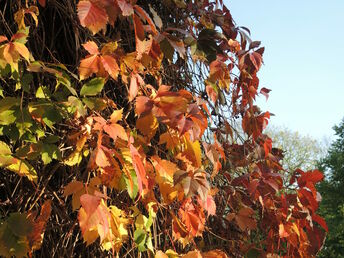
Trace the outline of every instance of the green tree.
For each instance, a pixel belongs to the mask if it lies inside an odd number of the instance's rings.
[[[325,180],[319,184],[318,189],[322,196],[322,201],[320,207],[320,213],[325,219],[329,228],[329,233],[325,241],[325,244],[319,256],[320,257],[344,257],[344,197],[343,199],[344,193],[344,121],[343,119],[339,126],[334,126],[335,133],[338,138],[333,142],[328,152],[328,155],[321,161],[319,166],[321,170],[325,172]]]
[[[295,169],[299,168],[305,171],[312,170],[316,168],[318,161],[325,157],[327,152],[328,146],[326,139],[322,141],[315,139],[308,135],[303,135],[286,127],[276,126],[270,126],[266,129],[265,133],[271,138],[273,142],[272,146],[279,149],[283,150],[283,159],[280,161],[284,169],[285,169],[284,178],[287,182]]]

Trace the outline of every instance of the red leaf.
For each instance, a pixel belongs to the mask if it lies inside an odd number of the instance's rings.
[[[134,7],[137,12],[147,21],[150,26],[151,29],[154,35],[158,34],[158,33],[156,29],[155,25],[150,17],[145,10],[140,7],[141,6],[135,5]]]
[[[80,202],[82,206],[85,210],[87,214],[91,214],[95,212],[95,211],[99,205],[101,200],[101,198],[93,195],[85,194],[80,197]]]
[[[309,171],[301,174],[301,177],[297,179],[298,184],[300,187],[304,187],[307,183],[311,182],[314,184],[323,180],[324,177],[322,172],[318,170],[312,170],[314,171]]]
[[[135,31],[136,40],[139,40],[143,41],[145,38],[145,34],[143,25],[140,18],[135,13],[133,16],[134,23],[134,27]]]
[[[28,236],[29,244],[34,250],[39,249],[42,243],[45,229],[46,229],[46,224],[50,216],[51,212],[51,200],[47,200],[43,203],[40,214],[36,219],[36,214],[35,212],[31,213],[29,213],[28,218],[29,219],[33,221],[33,229]]]
[[[251,230],[256,228],[256,220],[252,217],[254,214],[254,210],[249,207],[244,207],[239,210],[238,214],[236,214],[235,219],[238,225],[242,231],[245,231],[247,229]]]
[[[81,25],[91,30],[93,34],[95,34],[101,30],[106,28],[106,25],[108,21],[108,17],[106,11],[93,3],[94,2],[86,1],[80,1],[77,6],[78,10],[78,15],[80,22]]]
[[[261,54],[260,54],[256,52],[253,52],[249,54],[250,59],[252,63],[256,69],[258,71],[260,68],[262,64],[262,58]]]
[[[269,97],[269,93],[271,90],[264,87],[260,90],[260,93],[266,97],[266,99],[267,101]]]
[[[47,6],[46,5],[46,0],[38,0],[39,4],[43,7]]]
[[[316,214],[313,214],[312,216],[312,220],[318,223],[322,228],[326,230],[327,233],[328,231],[328,227],[326,222],[323,218]]]

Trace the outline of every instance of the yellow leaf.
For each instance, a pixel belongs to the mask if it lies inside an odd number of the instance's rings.
[[[155,116],[150,112],[150,113],[142,117],[138,118],[137,123],[136,121],[136,126],[141,133],[146,136],[150,139],[154,136],[158,127],[158,122]]]
[[[156,180],[158,183],[167,182],[173,185],[173,176],[175,172],[179,170],[179,169],[176,164],[173,163],[167,160],[163,160],[161,159],[157,156],[153,156],[152,159],[154,167],[156,171]]]
[[[187,159],[191,161],[195,167],[201,167],[202,163],[201,157],[202,157],[201,149],[199,141],[191,142],[188,137],[185,137],[186,148],[184,152],[183,151],[183,155],[185,155]]]
[[[29,61],[30,55],[30,53],[26,46],[24,44],[17,42],[13,42],[14,46],[15,46],[15,50],[25,59],[27,60],[25,61]]]
[[[176,147],[176,146],[180,144],[180,140],[178,134],[175,132],[170,130],[160,135],[159,144],[165,144],[166,142],[166,148],[168,149],[172,149]]]
[[[76,165],[80,163],[82,159],[82,155],[80,151],[76,150],[68,156],[66,160],[65,159],[63,163],[66,165],[71,166],[72,166]]]
[[[123,109],[119,109],[121,110],[117,110],[113,111],[113,112],[110,117],[110,119],[112,123],[116,123],[121,120],[122,120],[123,114]]]
[[[13,158],[12,162],[13,163],[5,168],[16,173],[21,176],[25,176],[31,181],[37,182],[37,174],[35,170],[30,164],[25,161],[15,158]]]

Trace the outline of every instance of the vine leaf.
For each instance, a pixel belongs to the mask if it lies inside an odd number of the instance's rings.
[[[77,7],[78,11],[78,15],[80,22],[81,25],[90,29],[93,34],[95,34],[101,30],[105,30],[106,29],[106,25],[108,21],[108,17],[106,11],[91,1],[85,1],[83,0],[79,2]]]

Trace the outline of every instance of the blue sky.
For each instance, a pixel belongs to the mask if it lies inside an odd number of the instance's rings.
[[[344,116],[344,31],[344,0],[330,0],[326,1],[312,0],[291,0],[287,1],[269,0],[254,1],[232,0],[224,0],[238,26],[248,27],[251,31],[252,40],[260,40],[265,47],[264,60],[265,64],[259,73],[260,81],[260,86],[271,89],[269,100],[266,102],[263,96],[257,101],[262,110],[268,110],[276,115],[270,120],[272,125],[283,125],[302,134],[311,136],[320,140],[324,137],[333,138],[333,125],[338,124]]]

